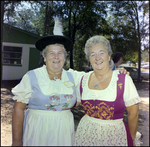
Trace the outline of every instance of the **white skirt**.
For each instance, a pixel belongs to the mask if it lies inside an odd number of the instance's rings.
[[[27,113],[25,128],[23,136],[23,146],[71,146],[73,145],[74,133],[74,118],[72,113],[70,110],[58,111],[51,111],[37,110],[29,109]]]
[[[79,125],[78,125],[76,133],[75,132],[74,146],[127,146],[127,136],[125,127],[122,119],[110,120],[103,120],[91,117],[87,116],[89,115],[84,115],[80,121]]]

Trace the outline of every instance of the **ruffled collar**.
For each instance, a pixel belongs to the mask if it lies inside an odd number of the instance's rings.
[[[44,66],[42,67],[44,71],[44,75],[47,80],[53,82],[55,82],[55,80],[51,80],[49,77],[46,67],[46,65],[42,65]],[[60,79],[56,79],[56,81],[62,81],[63,81],[64,77],[66,71],[63,69],[62,70],[61,80]]]
[[[62,71],[61,80],[60,79],[56,79],[56,81],[54,80],[50,80],[49,76],[47,72],[46,66],[44,64],[42,67],[37,70],[39,71],[36,71],[38,83],[41,90],[45,95],[54,95],[58,93],[61,94],[66,93],[71,94],[73,90],[71,87],[68,91],[68,88],[63,84],[67,79],[67,82],[69,78],[68,77],[66,71],[67,73],[67,71],[63,69]]]
[[[118,79],[119,70],[114,70],[112,76],[111,80],[107,88],[103,90],[99,90],[91,89],[88,87],[88,83],[90,75],[94,72],[92,71],[91,71],[85,74],[84,79],[83,77],[82,85],[83,89],[84,89],[90,92],[98,92],[99,93],[107,91],[106,90],[110,92],[114,89],[114,85],[115,85]]]

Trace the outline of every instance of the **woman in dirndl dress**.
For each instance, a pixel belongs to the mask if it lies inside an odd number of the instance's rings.
[[[68,38],[60,34],[55,33],[54,35],[44,37],[38,40],[35,45],[37,49],[41,51],[44,59],[45,65],[36,69],[28,71],[23,77],[20,83],[13,88],[12,92],[14,95],[13,100],[15,100],[12,116],[12,146],[72,146],[74,137],[74,119],[73,114],[70,110],[75,104],[77,99],[76,96],[76,87],[82,76],[85,72],[78,72],[71,69],[67,71],[63,68],[66,58],[66,49],[69,50],[71,49],[73,45],[72,41]],[[55,21],[57,27],[56,31],[58,31],[59,22],[57,17]],[[26,107],[28,108],[24,114]]]
[[[138,120],[139,108],[138,104],[141,100],[130,76],[126,74],[120,73],[116,70],[112,71],[109,67],[109,62],[111,62],[111,58],[112,52],[111,47],[109,41],[105,37],[96,35],[92,37],[88,40],[85,45],[85,53],[87,58],[90,62],[94,70],[87,73],[82,77],[80,86],[77,92],[81,94],[80,99],[77,99],[78,102],[80,102],[85,112],[85,114],[80,121],[75,134],[74,145],[77,146],[131,146],[135,145],[135,139],[138,126]],[[128,115],[128,127],[123,119],[125,108],[127,109]]]

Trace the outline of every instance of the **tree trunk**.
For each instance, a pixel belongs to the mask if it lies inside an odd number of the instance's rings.
[[[73,46],[71,50],[70,48],[70,68],[74,69],[72,68],[74,68],[73,61]],[[72,39],[71,36],[71,8],[69,11],[69,38]],[[71,3],[70,4],[71,6]]]
[[[141,78],[141,41],[140,28],[139,24],[138,11],[136,6],[137,20],[137,24],[138,38],[138,58],[139,56],[138,65],[138,82],[142,81],[141,80],[140,76]]]
[[[48,36],[50,27],[51,15],[51,4],[50,3],[52,2],[48,1],[46,3],[45,18],[44,27],[44,31],[43,36]]]
[[[140,80],[141,74],[141,41],[140,37],[139,28],[138,29],[138,35],[139,33],[138,38],[138,58],[139,56],[138,65],[138,82],[142,81]],[[138,25],[139,27],[139,24]]]

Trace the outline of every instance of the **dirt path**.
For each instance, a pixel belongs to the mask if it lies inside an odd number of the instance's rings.
[[[143,142],[142,146],[149,146],[149,91],[138,90],[139,95],[142,101],[141,102],[139,105],[139,121],[140,123],[138,125],[138,131],[142,133],[143,135],[143,137],[142,142]]]
[[[13,103],[14,103],[12,99],[12,95],[9,90],[5,88],[1,88],[1,146],[10,146],[12,141],[12,131],[11,133],[12,127],[11,129],[12,117],[11,119],[12,115]]]
[[[12,93],[10,92],[11,88],[15,85],[12,84],[11,86],[7,83],[6,85],[2,85],[1,88],[1,146],[11,146],[12,140],[12,130],[11,132],[12,114],[13,105],[14,101],[12,99]],[[139,114],[139,126],[138,131],[140,131],[143,135],[143,140],[142,138],[143,144],[142,146],[149,146],[149,81],[141,84],[137,83],[135,83],[139,94],[142,100],[142,101],[139,106],[140,113]],[[79,121],[83,115],[83,113],[82,108],[79,107],[78,109],[74,109],[73,112],[74,113],[76,128],[77,126]]]

